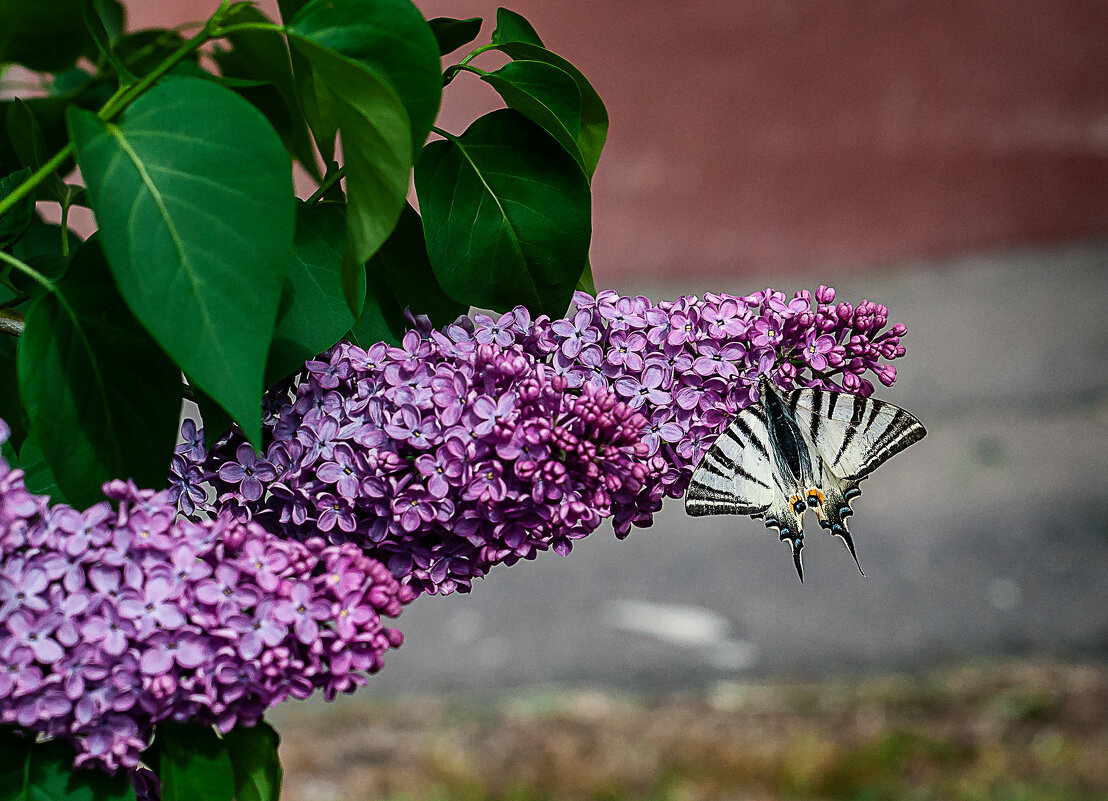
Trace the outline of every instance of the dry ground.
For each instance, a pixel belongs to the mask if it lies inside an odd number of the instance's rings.
[[[519,691],[489,700],[434,697],[376,700],[368,692],[329,706],[316,701],[281,707],[273,721],[284,738],[281,750],[286,772],[283,798],[289,801],[626,801],[680,801],[794,799],[1025,801],[1090,801],[1108,798],[1108,665],[1047,662],[1008,662],[966,665],[916,676],[902,674],[814,683],[759,681],[721,684],[706,692],[648,699],[581,689]]]

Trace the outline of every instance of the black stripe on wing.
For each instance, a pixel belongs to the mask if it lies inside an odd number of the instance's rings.
[[[926,432],[921,423],[910,413],[892,404],[874,399],[817,389],[800,389],[788,393],[788,406],[803,426],[822,457],[843,478],[856,481],[866,476],[892,456],[922,438]]]
[[[685,499],[686,512],[695,516],[715,514],[760,514],[771,506],[775,492],[770,467],[767,432],[759,408],[750,407],[739,414],[717,438],[701,460],[693,474]]]

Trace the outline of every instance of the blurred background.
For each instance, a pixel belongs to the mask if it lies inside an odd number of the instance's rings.
[[[663,300],[684,293],[837,286],[841,300],[884,302],[909,329],[898,383],[878,395],[915,412],[930,434],[866,481],[852,524],[865,579],[839,543],[817,535],[806,549],[806,582],[797,583],[785,545],[748,518],[689,519],[673,501],[648,528],[619,543],[603,528],[563,559],[553,555],[494,572],[469,595],[419,599],[399,620],[408,641],[367,688],[341,703],[285,705],[274,718],[285,739],[286,798],[531,799],[893,798],[1108,799],[1108,493],[1108,314],[1108,3],[1061,0],[688,2],[516,0],[548,46],[583,69],[607,104],[612,127],[594,182],[593,266],[598,285]],[[475,76],[462,74],[448,89],[439,125],[457,134],[498,100]],[[207,18],[216,0],[131,0],[134,28]],[[424,1],[424,16],[484,17],[483,43],[494,28],[495,3]]]

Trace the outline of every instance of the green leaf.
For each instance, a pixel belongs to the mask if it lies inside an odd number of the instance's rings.
[[[57,480],[41,449],[32,434],[28,434],[20,449],[18,459],[12,464],[25,471],[24,482],[27,490],[32,493],[49,497],[52,503],[72,503],[58,485]]]
[[[330,202],[311,205],[300,204],[298,208],[292,266],[286,281],[279,316],[267,366],[266,385],[270,386],[303,366],[304,362],[337,342],[356,320],[344,299],[342,286],[345,216],[341,207]]]
[[[315,0],[300,10],[290,24],[290,35],[311,42],[316,46],[354,61],[364,67],[389,86],[404,106],[410,122],[411,152],[418,154],[438,113],[442,87],[438,47],[430,27],[410,0]],[[345,94],[340,83],[331,86],[332,94]]]
[[[382,342],[393,344],[399,344],[408,324],[390,288],[382,275],[375,273],[366,273],[366,297],[359,319],[344,338],[360,347],[368,349],[373,343]]]
[[[608,116],[605,106],[596,91],[582,73],[575,66],[565,59],[541,47],[531,43],[517,41],[496,45],[494,49],[498,49],[518,61],[540,61],[559,68],[569,74],[576,82],[581,95],[581,105],[580,128],[577,138],[577,144],[583,158],[587,174],[591,177],[596,167],[607,135],[608,125]]]
[[[287,23],[294,18],[297,13],[310,1],[308,0],[278,0],[278,4],[280,15],[282,20]]]
[[[74,769],[72,764],[76,754],[72,746],[60,739],[38,743],[17,734],[6,726],[0,732],[0,801],[97,801],[134,801],[136,795],[124,771],[114,775],[96,769]]]
[[[20,389],[30,429],[66,496],[84,506],[100,500],[100,484],[114,478],[134,479],[140,487],[164,487],[177,433],[181,393],[179,372],[129,312],[113,283],[99,245],[95,238],[83,246],[74,257],[73,267],[53,292],[38,298],[28,313],[18,355]]]
[[[443,17],[438,17],[428,21],[435,38],[441,55],[446,55],[471,42],[478,36],[483,20],[479,17],[464,19],[458,19]]]
[[[501,96],[509,107],[522,113],[547,131],[585,168],[585,162],[577,143],[581,124],[581,93],[573,77],[560,68],[541,61],[511,61],[496,71],[482,76]]]
[[[345,159],[348,206],[346,232],[347,250],[344,266],[347,301],[352,311],[360,310],[360,301],[352,291],[363,265],[388,237],[395,225],[407,193],[412,160],[409,122],[404,107],[388,84],[365,66],[298,36],[289,36],[293,47],[310,63],[317,96],[325,100],[329,116],[341,131]]]
[[[47,159],[65,146],[69,140],[65,122],[65,112],[67,104],[73,104],[83,108],[98,108],[107,96],[101,94],[104,81],[93,85],[86,85],[77,93],[64,96],[48,96],[15,101],[0,101],[0,110],[6,122],[12,112],[12,107],[19,103],[24,104],[32,114],[45,140],[45,151]],[[5,175],[27,164],[22,163],[9,139],[0,135],[0,175]],[[68,158],[57,171],[57,175],[64,175],[73,169],[73,160]],[[25,118],[21,123],[14,119],[13,124],[27,124]]]
[[[218,402],[242,427],[249,440],[259,447],[264,369],[292,249],[294,201],[289,158],[278,137],[259,111],[234,93],[207,81],[180,78],[163,82],[133,103],[121,124],[106,124],[90,113],[71,112],[69,120],[77,154],[112,272],[124,298],[136,316],[193,383]]]
[[[264,721],[252,727],[238,726],[222,737],[228,749],[234,773],[236,801],[278,801],[282,776],[282,770],[278,755],[279,736],[272,726]]]
[[[588,182],[576,161],[544,130],[517,112],[506,108],[478,118],[461,137],[429,143],[416,170],[415,179],[430,259],[438,280],[452,299],[477,307],[504,310],[522,302],[535,314],[544,313],[556,318],[564,313],[587,260],[591,226],[591,201]]]
[[[162,784],[162,801],[231,801],[234,796],[236,784],[231,757],[226,744],[210,726],[164,722],[157,725],[155,734],[156,772]]]
[[[29,193],[0,217],[0,247],[6,247],[17,241],[27,229],[34,217],[35,207],[35,198],[33,193]],[[6,198],[33,173],[30,168],[24,168],[0,179],[0,199]]]
[[[25,417],[19,393],[16,364],[17,356],[16,352],[17,338],[0,334],[0,389],[0,418],[6,422],[10,429],[10,437],[8,441],[17,452],[26,438],[27,434]]]
[[[595,297],[597,294],[597,290],[591,267],[591,263],[588,263],[578,280],[576,289],[587,293]]]
[[[121,38],[126,27],[126,12],[120,0],[92,0],[92,5],[100,19],[110,43],[114,43]]]
[[[122,28],[122,20],[123,12],[120,6],[103,1],[95,2],[90,1],[82,4],[82,11],[84,22],[97,50],[111,65],[119,77],[122,84],[131,84],[137,80],[124,64],[112,48],[113,41],[119,38]],[[110,17],[109,22],[114,26],[118,23],[116,37],[112,37],[105,23],[105,16]]]
[[[130,72],[137,76],[142,77],[150,72],[172,54],[184,43],[184,39],[176,32],[162,29],[148,29],[131,33],[120,38],[115,44],[113,50],[116,55]],[[196,63],[197,58],[195,54],[190,54],[186,59]]]
[[[522,15],[502,7],[497,9],[497,25],[490,40],[494,44],[502,44],[510,42],[521,42],[541,47],[545,46],[532,25]]]
[[[367,273],[380,275],[391,292],[398,309],[408,308],[414,314],[427,315],[436,326],[440,327],[452,322],[468,311],[468,305],[451,299],[440,285],[432,269],[428,255],[420,216],[411,206],[406,204],[395,229],[389,238],[367,265]]]
[[[36,171],[52,157],[44,136],[32,109],[26,102],[17,98],[9,108],[5,117],[5,124],[12,147],[22,165]],[[49,197],[61,203],[67,196],[67,190],[58,173],[54,171],[41,186]]]
[[[266,30],[240,30],[230,33],[227,37],[234,49],[217,51],[214,56],[223,75],[230,78],[251,79],[266,82],[262,86],[254,88],[245,87],[239,92],[262,111],[279,134],[288,149],[316,180],[321,180],[314,148],[303,116],[286,41],[278,32]],[[266,16],[253,7],[247,6],[236,12],[237,23],[270,21]]]
[[[58,72],[72,65],[80,56],[89,53],[92,43],[83,21],[82,6],[85,0],[0,0],[0,59],[0,63],[15,62],[39,72]]]
[[[64,274],[70,259],[63,253],[62,242],[62,229],[60,225],[48,223],[35,216],[24,234],[11,248],[11,254],[33,268],[50,280],[58,280]],[[18,271],[12,271],[11,283],[23,293],[35,298],[46,290],[38,282]],[[67,235],[72,248],[80,244],[79,238],[70,231]]]
[[[16,154],[25,167],[37,169],[53,155],[48,150],[40,127],[30,106],[20,98],[16,98],[9,108],[5,116],[5,124],[9,139]]]
[[[194,385],[191,389],[192,399],[197,405],[203,425],[206,445],[210,450],[215,444],[230,428],[233,421],[223,408]]]

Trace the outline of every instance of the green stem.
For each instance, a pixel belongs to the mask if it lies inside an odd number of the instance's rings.
[[[0,216],[4,215],[7,211],[33,192],[49,175],[56,171],[73,152],[73,143],[68,143],[65,147],[4,198],[0,200]]]
[[[465,57],[456,66],[460,68],[464,67],[477,56],[486,51],[496,48],[496,45],[491,44],[480,47],[471,52]]]
[[[436,126],[432,125],[431,127],[431,131],[449,140],[453,141],[457,141],[458,137]]]
[[[474,72],[480,75],[485,75],[486,73],[470,66],[469,62],[482,53],[495,48],[497,46],[489,44],[478,48],[471,52],[458,63],[446,69],[443,73],[443,82],[444,86],[451,82],[457,73],[464,70]]]
[[[41,285],[47,292],[56,293],[55,284],[48,278],[36,270],[17,258],[0,250],[0,261],[7,263]]]
[[[143,78],[128,87],[120,87],[98,112],[97,116],[103,121],[108,121],[147,90],[161,77],[192,52],[214,36],[221,17],[232,0],[225,0],[202,30],[188,40]],[[74,147],[71,141],[60,151],[0,202],[0,216],[33,192],[49,175],[53,173],[73,154]]]
[[[256,23],[247,23],[233,24],[226,27],[218,27],[212,31],[212,35],[217,38],[226,36],[232,33],[240,31],[249,30],[265,31],[283,34],[288,30],[283,26],[272,23],[254,22]]]
[[[62,203],[60,225],[61,229],[62,249],[62,254],[65,258],[69,256],[68,228],[67,224],[69,211],[71,206],[68,200],[68,193],[66,201]]]
[[[346,167],[344,166],[326,176],[320,185],[305,202],[307,204],[315,204],[340,180],[346,175]]]
[[[466,71],[470,72],[483,77],[490,73],[467,63],[460,63],[454,67],[455,72]]]

